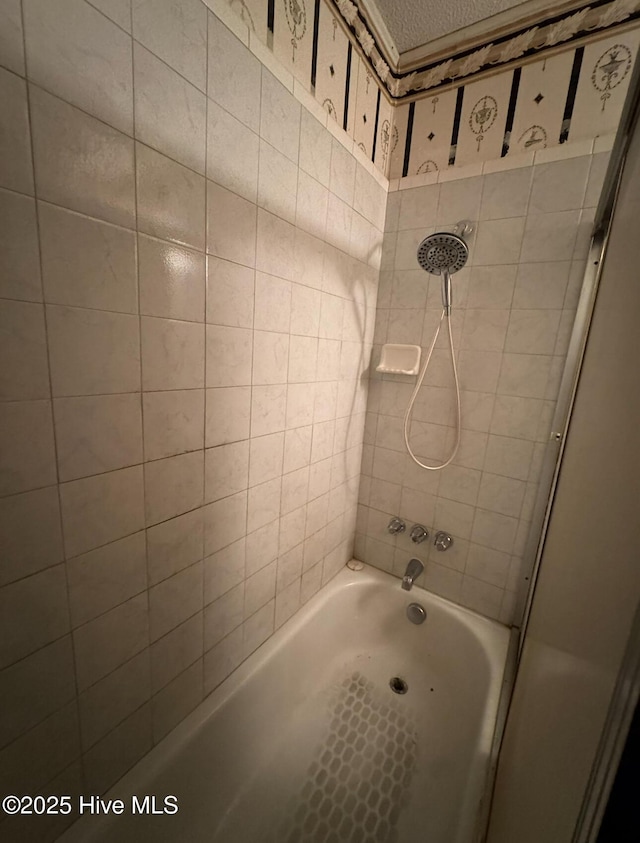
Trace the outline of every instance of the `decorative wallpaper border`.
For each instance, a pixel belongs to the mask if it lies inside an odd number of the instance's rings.
[[[640,17],[640,0],[616,0],[593,7],[589,6],[546,21],[475,49],[452,56],[444,61],[418,69],[406,74],[394,74],[385,60],[380,48],[356,5],[350,0],[329,0],[334,4],[370,62],[379,80],[391,97],[397,100],[418,92],[431,92],[444,84],[471,77],[494,66],[511,64],[518,59],[539,54],[564,42],[568,43],[590,33],[605,30],[626,20]]]
[[[209,4],[231,10],[249,31],[250,48],[277,74],[294,91],[294,82],[310,99],[309,109],[321,109],[328,114],[328,125],[338,139],[344,133],[374,169],[389,179],[416,176],[527,153],[573,141],[611,134],[616,130],[640,42],[640,0],[616,0],[589,7],[460,56],[402,77],[394,76],[352,0],[206,0]],[[389,90],[405,92],[393,97]]]

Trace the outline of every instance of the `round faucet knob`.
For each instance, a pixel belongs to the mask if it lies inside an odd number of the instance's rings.
[[[387,528],[389,533],[393,535],[401,533],[405,531],[406,527],[405,522],[399,518],[395,517],[390,520]]]
[[[411,541],[417,544],[421,543],[427,539],[429,535],[428,531],[423,525],[415,524],[412,528],[410,534]]]
[[[443,531],[438,531],[436,534],[434,543],[437,550],[440,551],[446,551],[453,543],[453,538],[447,533]]]

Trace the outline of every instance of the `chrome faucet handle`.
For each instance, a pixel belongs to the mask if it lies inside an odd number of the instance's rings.
[[[427,539],[429,535],[428,530],[423,526],[419,524],[415,524],[412,528],[410,532],[410,537],[412,541],[417,544],[421,543]]]
[[[400,534],[406,530],[406,526],[404,521],[397,517],[393,517],[390,521],[387,527],[388,532],[393,535]]]
[[[453,544],[453,540],[452,536],[447,533],[443,531],[438,531],[435,536],[435,540],[434,542],[435,546],[438,551],[446,551]]]

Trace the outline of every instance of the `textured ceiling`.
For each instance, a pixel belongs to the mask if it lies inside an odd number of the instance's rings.
[[[374,0],[400,53],[422,46],[439,37],[447,35],[504,11],[521,5],[526,0]]]

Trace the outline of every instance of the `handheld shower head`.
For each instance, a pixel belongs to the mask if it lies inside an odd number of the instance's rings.
[[[421,242],[418,248],[417,256],[420,267],[431,274],[443,275],[442,292],[443,307],[446,313],[450,313],[452,297],[451,275],[463,268],[467,261],[469,253],[467,245],[461,236],[444,232],[439,232],[428,236]]]
[[[467,262],[469,251],[465,241],[458,235],[444,232],[440,232],[428,236],[421,242],[418,248],[417,256],[420,267],[431,274],[439,275],[445,272],[452,274],[462,269]]]

